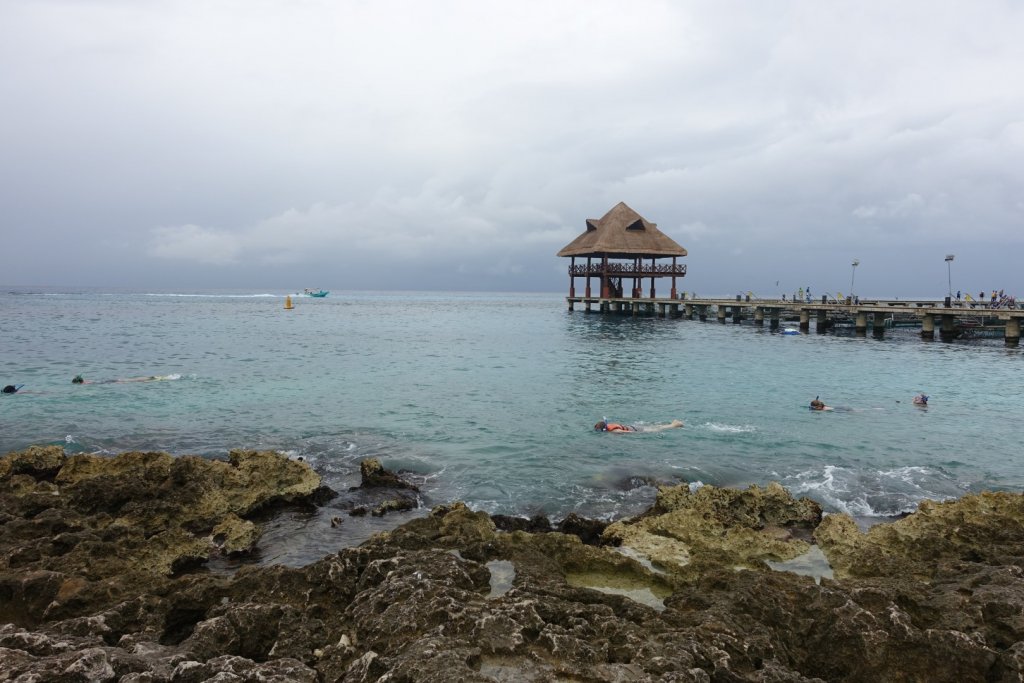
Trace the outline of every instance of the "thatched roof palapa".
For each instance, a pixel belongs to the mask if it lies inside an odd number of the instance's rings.
[[[586,219],[587,230],[556,254],[561,257],[583,256],[588,257],[630,258],[643,257],[654,258],[680,256],[686,256],[688,251],[659,230],[655,224],[649,222],[621,201],[600,219]]]

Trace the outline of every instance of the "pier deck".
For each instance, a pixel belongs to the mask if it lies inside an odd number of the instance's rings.
[[[937,321],[941,340],[948,341],[958,338],[967,330],[983,326],[1003,327],[1005,343],[1009,346],[1019,345],[1021,323],[1024,318],[1024,308],[993,307],[989,302],[869,299],[846,302],[826,299],[812,302],[747,297],[727,298],[610,298],[569,296],[566,301],[571,312],[577,304],[583,305],[585,311],[627,315],[654,315],[664,317],[706,320],[711,313],[723,324],[727,318],[738,324],[749,317],[755,325],[763,325],[767,316],[771,329],[777,329],[783,317],[798,319],[802,331],[809,331],[811,319],[815,319],[815,330],[820,333],[834,326],[837,320],[853,320],[856,335],[866,335],[869,324],[875,337],[883,337],[887,319],[891,324],[898,319],[920,321],[922,339],[934,339]]]

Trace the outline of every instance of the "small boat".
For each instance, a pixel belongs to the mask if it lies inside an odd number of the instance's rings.
[[[784,335],[799,335],[802,333],[798,329],[790,327],[784,327],[780,332]]]
[[[311,297],[318,298],[322,298],[326,297],[329,293],[329,291],[321,289],[316,291],[309,289],[304,289],[304,295]]]

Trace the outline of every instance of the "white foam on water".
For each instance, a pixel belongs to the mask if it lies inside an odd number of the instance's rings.
[[[142,296],[155,297],[184,298],[225,298],[234,299],[257,298],[280,298],[286,295],[281,295],[268,293],[250,294],[230,294],[200,293],[142,293]]]
[[[863,470],[833,465],[825,465],[820,468],[803,471],[781,482],[795,496],[807,496],[823,504],[827,511],[845,513],[855,517],[892,517],[914,512],[920,501],[925,499],[942,500],[950,498],[949,494],[935,490],[935,486],[949,485],[946,477],[934,469],[920,466],[909,466],[883,470]]]
[[[699,426],[699,427],[708,431],[723,433],[748,433],[757,431],[757,427],[753,425],[735,425],[712,422],[707,422]]]

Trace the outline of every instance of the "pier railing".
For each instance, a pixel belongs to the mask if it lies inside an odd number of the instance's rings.
[[[603,275],[634,277],[641,277],[673,275],[681,277],[686,275],[687,264],[655,264],[652,268],[651,264],[610,263],[605,266],[599,263],[588,266],[584,264],[569,266],[568,274],[575,277],[599,277]]]

